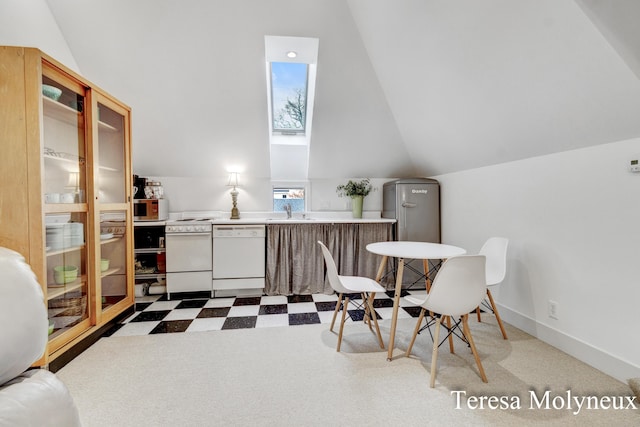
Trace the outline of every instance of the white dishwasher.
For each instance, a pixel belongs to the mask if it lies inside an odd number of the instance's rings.
[[[212,234],[213,248],[213,284],[212,288],[216,296],[257,296],[262,295],[265,285],[265,250],[266,245],[265,238],[265,225],[251,224],[253,225],[219,225],[213,226]]]

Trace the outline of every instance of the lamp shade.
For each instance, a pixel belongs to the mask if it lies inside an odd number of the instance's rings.
[[[238,182],[238,173],[236,172],[230,172],[229,177],[228,184],[226,185],[230,186],[235,187],[239,185]]]
[[[78,188],[79,186],[79,172],[69,172],[68,180],[67,185],[66,187],[71,188]]]

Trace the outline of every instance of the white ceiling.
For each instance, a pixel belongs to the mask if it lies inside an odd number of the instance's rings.
[[[319,38],[317,87],[309,170],[310,178],[430,176],[640,136],[639,32],[629,22],[638,22],[640,11],[635,0],[608,2],[584,0],[216,0],[46,0],[82,74],[133,107],[134,169],[137,174],[155,176],[202,176],[221,174],[229,164],[242,164],[257,178],[269,177],[269,160],[264,42],[265,35]]]

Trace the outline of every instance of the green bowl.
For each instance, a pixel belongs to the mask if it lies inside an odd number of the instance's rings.
[[[42,91],[43,95],[47,97],[56,101],[58,101],[60,98],[62,94],[62,90],[56,87],[49,85],[43,84],[42,87]]]
[[[108,271],[110,262],[109,259],[101,259],[100,268],[102,273],[103,272]]]
[[[60,285],[70,283],[77,279],[78,269],[76,266],[55,266],[54,269],[54,280],[56,284]]]

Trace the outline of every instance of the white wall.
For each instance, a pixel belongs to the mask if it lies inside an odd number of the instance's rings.
[[[502,236],[510,238],[507,277],[495,294],[505,320],[621,380],[640,376],[640,347],[637,341],[640,295],[640,173],[630,173],[627,169],[630,160],[640,158],[640,138],[435,177],[441,182],[443,242],[463,246],[470,252],[476,252],[489,236]],[[558,320],[548,317],[548,300],[558,302]]]
[[[133,108],[132,131],[134,173],[144,176],[153,175],[213,179],[233,164],[245,167],[245,176],[262,179],[271,177],[265,69],[265,35],[320,38],[308,177],[390,176],[409,167],[411,162],[345,0],[216,0],[136,0],[49,0],[50,7],[77,60],[87,78]],[[353,162],[365,152],[369,160]]]
[[[461,0],[449,1],[427,0],[347,0],[405,145],[418,174],[438,175],[632,138],[640,137],[640,80],[574,0]],[[639,7],[630,5],[628,0],[613,1],[587,0],[615,10],[615,14],[629,17],[626,21],[637,28]],[[635,38],[637,31],[624,32],[627,38]],[[622,19],[612,19],[612,23],[622,23]],[[636,40],[628,45],[633,49],[637,44]]]
[[[232,205],[230,193],[230,188],[226,186],[228,175],[219,175],[214,177],[189,177],[147,176],[146,178],[160,181],[163,185],[165,197],[169,200],[170,212],[177,213],[188,211],[218,211],[229,214]],[[336,186],[346,183],[349,179],[335,178],[333,179],[318,179],[309,181],[308,205],[307,211],[351,211],[351,206],[349,197],[339,197],[336,192]],[[273,210],[272,189],[272,182],[267,179],[261,179],[241,174],[239,177],[240,183],[238,199],[238,206],[241,213],[250,211],[269,212]],[[382,209],[382,185],[391,178],[371,178],[373,190],[364,200],[363,210],[379,213]]]
[[[0,45],[32,47],[38,48],[75,71],[80,72],[76,62],[45,0],[1,0],[0,5]]]

